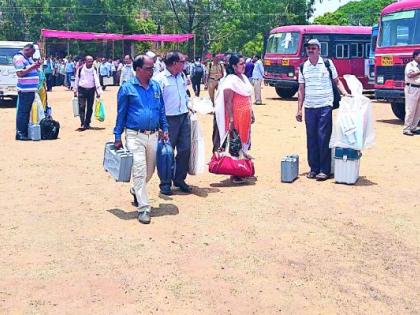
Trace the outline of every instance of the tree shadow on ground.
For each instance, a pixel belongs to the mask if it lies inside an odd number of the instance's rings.
[[[159,204],[159,208],[153,207],[152,206],[151,213],[151,217],[158,217],[170,215],[178,215],[179,211],[178,207],[172,204]],[[120,219],[123,220],[130,220],[137,219],[138,215],[138,211],[137,210],[128,212],[122,209],[116,208],[107,210],[106,211],[114,215]]]
[[[178,188],[172,189],[172,195],[195,195],[199,197],[206,198],[211,193],[216,193],[220,191],[220,190],[216,188],[206,187],[201,187],[189,185],[192,189],[192,193],[187,193],[183,192],[179,189]],[[160,193],[159,196],[162,199],[168,201],[172,200],[171,196],[163,195],[165,194]]]
[[[375,120],[380,123],[384,123],[394,125],[398,125],[402,126],[404,124],[403,121],[402,121],[398,119],[385,119],[381,120]]]
[[[10,99],[3,99],[1,100],[0,101],[0,108],[12,108],[16,107],[16,100]]]
[[[230,178],[223,180],[218,183],[213,183],[209,185],[212,187],[220,187],[218,188],[227,187],[235,187],[248,186],[255,185],[258,180],[258,178],[256,177],[250,177],[248,178],[247,178],[245,183],[239,184],[235,184],[231,182]]]

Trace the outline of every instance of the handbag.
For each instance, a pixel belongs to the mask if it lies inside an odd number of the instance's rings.
[[[209,172],[215,174],[224,175],[228,175],[240,177],[250,177],[255,175],[255,169],[252,160],[246,159],[239,159],[241,158],[231,156],[228,152],[230,152],[229,143],[230,143],[229,138],[231,137],[230,132],[228,132],[221,146],[217,152],[214,152],[210,162],[209,163]]]

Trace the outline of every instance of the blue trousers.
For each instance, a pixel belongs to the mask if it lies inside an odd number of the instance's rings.
[[[173,179],[173,183],[182,183],[186,178],[189,166],[190,153],[191,149],[191,128],[190,119],[188,113],[174,116],[167,116],[169,138],[172,146],[176,151],[175,164],[175,173]],[[161,182],[160,187],[170,187],[172,183]]]
[[[307,140],[307,145],[308,161],[311,171],[317,174],[321,172],[329,175],[331,171],[331,152],[329,145],[332,129],[332,106],[325,106],[327,107],[315,108],[305,108],[305,117]]]
[[[17,113],[16,120],[16,132],[21,135],[27,136],[30,113],[35,96],[35,92],[24,92],[26,93],[19,92],[18,95]]]
[[[66,80],[65,82],[67,87],[70,88],[71,86],[71,77],[73,76],[73,72],[66,72]]]

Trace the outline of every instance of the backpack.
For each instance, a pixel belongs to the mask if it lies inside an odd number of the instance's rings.
[[[332,72],[330,66],[330,60],[328,59],[323,59],[325,65],[329,73],[330,78],[332,85],[334,99],[333,100],[333,110],[339,108],[340,103],[341,99],[341,96],[337,86],[333,78],[332,77]],[[304,63],[306,62],[302,62],[299,67],[302,74],[303,76],[303,71]]]
[[[192,72],[192,77],[196,78],[200,78],[202,77],[204,73],[203,67],[200,63],[200,65],[194,64],[194,66]]]
[[[41,133],[41,139],[44,140],[53,140],[58,138],[58,137],[60,126],[59,122],[54,120],[50,117],[46,117],[40,121]]]

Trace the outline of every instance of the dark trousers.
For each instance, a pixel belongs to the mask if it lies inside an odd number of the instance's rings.
[[[317,173],[322,172],[329,175],[331,171],[331,152],[329,145],[332,129],[332,107],[328,106],[320,108],[305,108],[305,117],[307,140],[308,161],[311,171]]]
[[[201,77],[199,78],[193,78],[191,79],[192,87],[194,91],[196,96],[198,97],[200,95],[201,81]]]
[[[17,113],[16,120],[16,133],[25,136],[27,136],[28,131],[28,127],[31,109],[34,101],[35,96],[35,92],[24,92],[26,93],[19,92],[18,95]]]
[[[47,91],[51,91],[52,90],[53,82],[53,77],[52,73],[45,74],[46,77]]]
[[[103,78],[105,77],[109,77],[107,76],[99,75],[99,78],[100,84],[103,90],[107,89],[106,88],[106,87],[103,82]]]
[[[85,127],[89,127],[91,122],[91,119],[93,111],[93,106],[95,98],[95,93],[96,87],[88,89],[79,86],[78,91],[79,116],[81,122],[81,126]]]
[[[213,131],[212,136],[213,148],[213,152],[217,152],[220,147],[220,139],[219,130],[218,128],[215,114],[214,113],[213,122]]]
[[[173,180],[174,183],[181,183],[185,181],[187,174],[189,166],[190,153],[191,149],[191,130],[190,119],[188,113],[180,115],[174,116],[167,116],[168,128],[169,136],[172,147],[176,150],[175,165],[175,172]],[[160,187],[170,187],[171,183],[165,182],[161,182]]]

